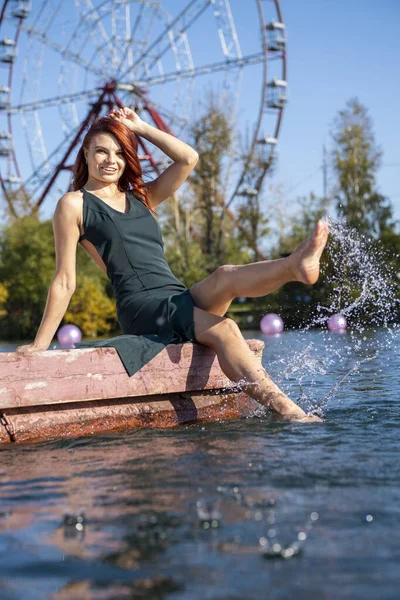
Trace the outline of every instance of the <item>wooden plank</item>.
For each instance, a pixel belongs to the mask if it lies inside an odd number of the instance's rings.
[[[19,407],[120,398],[128,398],[189,391],[231,388],[232,384],[221,371],[215,353],[210,349],[197,344],[170,344],[164,350],[132,377],[128,376],[116,350],[112,348],[100,348],[48,351],[25,354],[17,353],[0,353],[0,410]],[[260,361],[264,343],[257,340],[248,340],[249,346]]]
[[[113,431],[123,431],[140,427],[174,427],[180,424],[206,420],[227,420],[251,415],[261,407],[257,402],[242,392],[224,394],[209,391],[205,392],[157,395],[151,397],[145,396],[132,399],[119,399],[60,404],[49,406],[26,407],[7,410],[7,428],[0,426],[0,444],[15,442],[34,442],[53,439],[87,436]]]

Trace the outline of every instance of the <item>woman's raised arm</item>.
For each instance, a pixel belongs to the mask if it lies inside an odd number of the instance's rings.
[[[76,249],[80,233],[79,228],[79,216],[80,212],[79,193],[71,192],[64,195],[57,204],[53,218],[53,225],[56,259],[56,268],[54,276],[50,284],[45,308],[42,320],[33,343],[16,348],[16,352],[30,352],[44,350],[48,348],[67,309],[71,298],[75,290],[76,278]]]
[[[196,165],[199,157],[196,151],[189,145],[170,134],[160,130],[144,121],[132,110],[126,107],[123,109],[111,111],[110,116],[121,122],[125,125],[134,133],[144,138],[152,143],[162,150],[166,155],[174,161],[160,176],[147,184],[150,205],[154,208],[163,201],[170,196],[182,185]]]

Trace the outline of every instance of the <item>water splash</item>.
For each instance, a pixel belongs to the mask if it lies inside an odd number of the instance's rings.
[[[365,328],[365,318],[368,314],[368,324],[388,328],[393,321],[399,302],[396,296],[398,286],[397,277],[390,263],[391,257],[379,242],[357,232],[354,228],[350,228],[341,221],[335,221],[329,220],[330,241],[327,247],[327,251],[333,266],[333,273],[330,282],[333,286],[329,299],[329,306],[317,306],[317,313],[312,319],[307,328],[325,325],[329,316],[339,313],[352,320],[353,327],[362,332]]]
[[[381,356],[399,338],[399,327],[394,322],[398,311],[399,301],[396,297],[398,290],[398,277],[391,265],[392,256],[377,242],[357,232],[340,221],[329,220],[330,240],[326,250],[334,271],[327,282],[331,288],[327,305],[318,305],[309,323],[302,330],[305,348],[288,359],[281,359],[279,384],[295,380],[301,392],[297,400],[309,413],[323,416],[327,403],[335,396],[340,388],[361,372],[362,365]],[[329,317],[339,313],[345,316],[350,324],[350,329],[338,343],[337,335],[329,333],[326,328]],[[337,373],[339,363],[343,373],[323,397],[316,399],[318,389],[323,376],[329,375],[331,368]],[[321,344],[309,343],[308,331],[315,328],[323,328],[320,333],[325,351],[321,354]],[[378,338],[369,334],[371,328],[375,333],[378,328],[385,330],[385,335]],[[307,394],[303,387],[303,381],[307,381]]]

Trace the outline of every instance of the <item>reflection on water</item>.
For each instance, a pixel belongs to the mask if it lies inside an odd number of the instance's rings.
[[[303,393],[302,402],[311,404],[324,398],[355,362],[370,357],[348,376],[325,406],[325,423],[314,425],[274,423],[261,416],[228,423],[197,424],[166,431],[143,429],[122,434],[26,446],[7,446],[0,450],[0,590],[2,599],[64,599],[185,598],[260,598],[268,588],[268,597],[395,598],[398,591],[400,470],[399,461],[399,345],[386,345],[387,331],[366,333],[369,348],[386,348],[372,358],[365,344],[348,354],[349,335],[325,337],[318,332],[287,332],[279,337],[266,339],[265,365],[294,398]],[[297,365],[294,373],[290,367],[293,354],[304,351],[306,335],[310,364]]]

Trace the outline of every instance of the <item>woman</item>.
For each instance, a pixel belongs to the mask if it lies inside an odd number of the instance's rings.
[[[319,260],[328,237],[327,225],[319,220],[313,235],[306,240],[287,258],[244,265],[224,265],[188,290],[172,273],[165,259],[160,227],[153,215],[154,209],[181,186],[199,160],[196,151],[182,141],[143,122],[134,111],[126,107],[110,113],[93,124],[86,135],[74,166],[74,191],[66,194],[59,200],[53,218],[56,258],[56,271],[50,287],[42,321],[33,344],[17,347],[17,352],[43,351],[48,348],[65,313],[75,289],[75,267],[77,242],[81,243],[98,265],[110,277],[116,298],[117,314],[123,335],[101,342],[76,344],[78,347],[109,346],[116,348],[129,374],[133,374],[169,343],[192,341],[212,348],[216,352],[221,368],[231,381],[238,382],[248,394],[287,420],[304,421],[318,421],[318,417],[308,416],[275,385],[254,357],[235,322],[224,316],[235,297],[257,297],[265,295],[291,280],[312,284],[317,280],[319,273]],[[174,162],[157,178],[145,185],[137,152],[137,142],[134,134],[141,136],[161,149]]]

